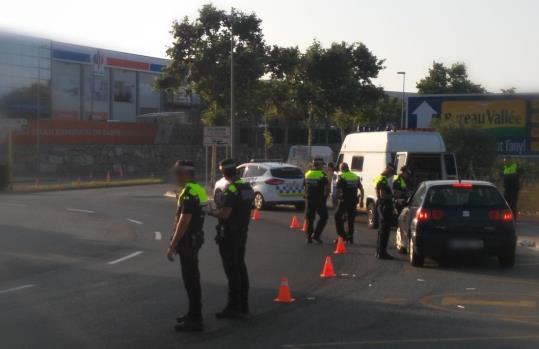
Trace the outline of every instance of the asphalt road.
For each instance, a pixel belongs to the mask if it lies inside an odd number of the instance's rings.
[[[346,255],[333,255],[334,226],[331,218],[324,236],[325,245],[306,245],[302,233],[288,228],[292,214],[298,214],[289,207],[262,212],[262,219],[251,223],[247,258],[251,281],[251,302],[253,317],[249,320],[224,321],[215,319],[213,314],[223,308],[226,298],[226,281],[213,237],[215,221],[211,218],[206,219],[206,241],[200,253],[206,332],[193,334],[180,334],[173,331],[174,318],[186,309],[186,297],[179,275],[179,264],[166,261],[164,253],[171,230],[175,201],[162,195],[169,187],[161,185],[107,189],[53,192],[0,196],[0,348],[339,348],[475,348],[481,346],[492,348],[539,348],[539,248],[518,246],[517,266],[512,270],[501,270],[495,259],[469,259],[427,263],[426,268],[414,268],[392,248],[390,252],[399,258],[394,261],[379,261],[374,258],[376,233],[357,223],[357,244],[348,248]],[[274,303],[281,277],[288,277],[295,302],[291,304]],[[331,255],[338,278],[325,280],[319,277],[326,255]],[[517,230],[527,239],[539,236],[538,224],[522,223]]]

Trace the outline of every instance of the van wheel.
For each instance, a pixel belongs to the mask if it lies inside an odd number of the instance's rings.
[[[415,245],[412,238],[409,239],[409,244],[408,251],[410,264],[415,267],[422,267],[424,264],[424,256],[418,254],[416,250]]]
[[[378,227],[378,215],[374,202],[370,201],[367,205],[367,211],[368,227],[373,229],[377,229]]]
[[[398,252],[402,254],[406,254],[407,252],[407,248],[405,244],[404,245],[404,240],[402,236],[402,232],[400,228],[401,227],[398,227],[396,233],[396,248]]]
[[[256,193],[254,198],[253,205],[254,203],[254,208],[260,210],[264,209],[267,206],[265,202],[264,198],[261,193]]]

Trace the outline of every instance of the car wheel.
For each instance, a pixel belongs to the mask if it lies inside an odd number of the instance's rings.
[[[300,211],[304,211],[305,209],[305,202],[299,202],[294,204],[296,210]]]
[[[374,202],[369,202],[367,205],[368,227],[370,228],[377,229],[378,227],[378,216]]]
[[[514,267],[516,259],[515,251],[513,251],[509,253],[504,255],[500,255],[498,258],[500,264],[502,268],[505,268],[510,269]]]
[[[256,193],[254,199],[254,208],[260,210],[266,208],[266,204],[263,197],[261,193]]]
[[[416,249],[415,244],[411,238],[409,240],[409,244],[408,251],[410,264],[415,267],[422,267],[424,264],[424,256],[421,255],[417,253]]]
[[[396,233],[396,248],[398,252],[402,254],[406,254],[407,252],[407,248],[404,243],[404,240],[402,236],[402,232],[400,228],[401,227],[398,227]]]

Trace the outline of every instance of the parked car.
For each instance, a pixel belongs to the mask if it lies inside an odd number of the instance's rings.
[[[238,170],[241,178],[246,182],[250,183],[255,192],[255,196],[253,204],[256,209],[264,209],[276,205],[293,205],[299,210],[304,210],[305,206],[303,180],[304,182],[304,173],[299,167],[290,164],[277,162],[250,162],[238,166]],[[224,177],[216,182],[214,190],[214,200],[218,205],[220,201],[222,192],[228,183]]]
[[[436,181],[426,181],[421,184],[409,201],[408,206],[400,213],[396,241],[396,247],[400,252],[408,253],[410,262],[413,266],[423,266],[425,257],[438,257],[463,253],[479,253],[491,256],[497,256],[502,267],[511,268],[515,265],[516,241],[515,225],[512,212],[507,203],[497,188],[491,183],[483,181],[471,181],[440,180]]]
[[[365,202],[367,210],[369,227],[378,228],[378,216],[376,208],[375,178],[380,175],[388,163],[395,163],[397,172],[402,166],[407,165],[411,170],[413,174],[412,182],[415,187],[425,180],[458,179],[458,173],[454,154],[446,152],[445,144],[440,133],[431,131],[399,131],[360,132],[347,135],[342,145],[336,165],[344,162],[348,163],[350,169],[361,178],[365,192]]]

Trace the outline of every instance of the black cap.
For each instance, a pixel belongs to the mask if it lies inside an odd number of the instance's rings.
[[[316,157],[318,158],[314,158],[313,161],[314,164],[323,164],[325,163],[323,159],[323,158]]]
[[[194,166],[194,162],[191,160],[177,160],[174,164],[171,169],[171,172],[178,173],[178,172],[187,171],[194,171],[195,167]]]

